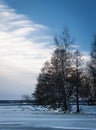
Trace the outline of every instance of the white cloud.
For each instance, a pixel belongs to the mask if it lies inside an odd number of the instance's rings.
[[[88,52],[84,52],[83,50],[82,55],[82,63],[83,61],[82,66],[83,67],[85,72],[88,72],[88,65],[91,59],[90,54]]]
[[[26,84],[26,86],[30,85],[30,90],[33,83],[33,86],[36,82],[36,77],[41,68],[43,64],[50,56],[50,52],[51,50],[47,47],[48,43],[51,39],[51,37],[45,34],[43,34],[43,31],[48,31],[48,27],[34,23],[30,20],[24,15],[20,14],[17,14],[14,9],[9,8],[8,6],[2,3],[0,3],[0,77],[3,77],[8,80],[20,83],[21,84]],[[6,90],[8,89],[6,88],[5,88]]]
[[[89,62],[91,57],[90,58],[90,54],[88,52],[84,52],[83,50],[82,55],[83,53],[82,58],[83,59],[85,63]]]
[[[72,46],[71,44],[71,48],[76,49],[80,48],[80,46],[78,45],[73,44]]]

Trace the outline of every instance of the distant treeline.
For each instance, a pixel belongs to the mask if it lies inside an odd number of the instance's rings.
[[[0,100],[0,105],[36,105],[40,105],[35,103],[37,102],[34,100]],[[91,102],[87,100],[81,100],[80,102],[79,100],[79,105],[96,105],[96,100],[91,101]],[[76,102],[75,101],[71,101],[70,104],[71,105],[76,105]],[[43,106],[45,105],[44,103]],[[50,105],[50,104],[49,103],[49,105]]]
[[[17,105],[21,104],[25,105],[30,104],[34,104],[34,100],[0,100],[0,104],[3,105],[7,105],[5,104],[12,105],[16,105],[17,103]]]

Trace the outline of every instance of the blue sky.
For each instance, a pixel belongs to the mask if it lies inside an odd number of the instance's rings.
[[[51,28],[51,30],[50,32],[53,37],[57,32],[57,34],[61,32],[63,27],[67,25],[69,28],[71,35],[76,39],[75,44],[79,44],[80,45],[82,50],[87,51],[89,51],[91,42],[92,42],[94,33],[96,32],[96,0],[27,0],[5,0],[9,6],[16,9],[17,13],[20,13],[25,14],[33,21],[37,23],[42,24]]]
[[[31,94],[34,90],[36,84],[36,80],[44,62],[49,59],[52,53],[52,49],[53,39],[56,34],[60,34],[61,31],[64,26],[68,26],[70,31],[70,35],[75,38],[75,44],[80,45],[80,51],[81,49],[84,53],[89,52],[94,33],[96,32],[96,7],[95,9],[96,1],[94,0],[0,0],[0,99],[20,99],[22,94]]]

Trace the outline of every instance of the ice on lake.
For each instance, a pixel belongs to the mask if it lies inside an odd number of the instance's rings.
[[[65,114],[61,112],[57,113],[59,112],[48,111],[47,108],[40,107],[24,106],[0,106],[0,130],[96,130],[96,115],[88,114]]]

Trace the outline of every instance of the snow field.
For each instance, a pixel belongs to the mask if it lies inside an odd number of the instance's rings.
[[[83,107],[82,108],[82,113],[78,114],[73,114],[75,113],[69,114],[64,114],[63,112],[59,112],[59,110],[54,111],[51,109],[52,110],[48,110],[48,108],[45,108],[41,106],[29,106],[23,105],[21,106],[0,106],[0,130],[16,130],[14,129],[21,130],[96,130],[96,116],[94,113],[96,106],[93,108],[94,107],[90,106],[91,109],[90,110],[91,113],[90,114],[88,113],[87,115],[87,111],[89,112],[87,106]],[[85,111],[86,113],[84,113]],[[92,113],[93,111],[93,115]]]

